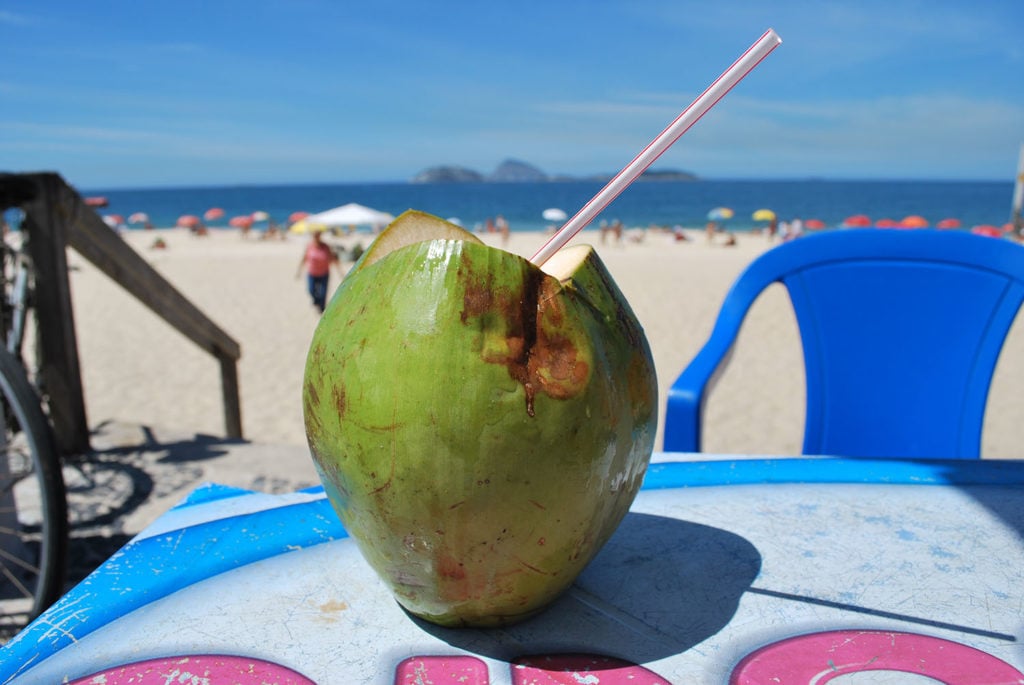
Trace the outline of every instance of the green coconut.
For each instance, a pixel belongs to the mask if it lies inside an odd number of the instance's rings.
[[[341,283],[314,333],[305,370],[303,398],[307,440],[329,499],[365,557],[409,613],[444,626],[498,626],[518,621],[538,612],[565,590],[613,533],[639,490],[652,451],[656,426],[657,387],[651,353],[641,326],[594,250],[586,245],[561,250],[541,270],[521,257],[485,245],[464,230],[429,215],[405,213],[391,225]],[[441,230],[442,238],[423,240]]]

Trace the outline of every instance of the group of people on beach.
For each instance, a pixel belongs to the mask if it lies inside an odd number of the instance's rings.
[[[325,310],[328,290],[331,265],[337,269],[339,277],[344,276],[339,257],[331,246],[324,242],[322,232],[314,231],[297,268],[296,279],[306,272],[308,291],[314,306],[321,314]],[[668,233],[677,242],[687,242],[692,239],[681,226],[626,229],[622,221],[615,218],[611,222],[604,220],[599,223],[600,244],[620,244],[626,241],[638,243],[643,242],[649,230]],[[773,243],[776,239],[787,241],[800,237],[804,233],[803,223],[800,218],[780,222],[773,217],[761,232]],[[727,247],[738,245],[734,234],[715,221],[708,221],[705,227],[705,234],[709,243]],[[474,225],[477,233],[500,234],[503,245],[509,241],[509,223],[501,214]]]
[[[599,225],[600,237],[600,241],[602,245],[606,244],[609,237],[616,243],[621,242],[623,236],[624,228],[623,221],[616,219],[609,224],[606,220],[602,220]]]
[[[774,215],[760,232],[768,238],[769,242],[773,242],[777,239],[786,242],[799,238],[804,234],[804,225],[802,219],[798,217],[788,221],[779,221]],[[736,237],[716,221],[710,219],[705,226],[705,234],[709,243],[713,242],[718,234],[724,234],[725,238],[721,244],[725,246],[736,246]]]
[[[788,222],[783,221],[777,224],[777,230],[772,232],[770,224],[767,233],[770,241],[774,241],[776,234],[781,241],[786,242],[801,237],[804,232],[803,220],[798,217]],[[776,224],[774,220],[771,224]]]
[[[488,217],[482,225],[476,224],[477,232],[485,232],[489,234],[495,233],[499,234],[503,245],[507,244],[509,239],[509,223],[503,215],[497,215],[494,219]]]
[[[712,244],[718,234],[723,234],[725,237],[722,246],[736,246],[736,239],[734,235],[723,227],[721,227],[717,221],[709,220],[704,228],[708,244]]]

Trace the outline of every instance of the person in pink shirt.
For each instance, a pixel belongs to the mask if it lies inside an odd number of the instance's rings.
[[[322,315],[326,305],[330,267],[332,263],[340,270],[340,262],[330,246],[322,241],[322,231],[314,231],[311,239],[300,262],[296,277],[300,276],[303,270],[307,272],[308,290],[314,305]]]

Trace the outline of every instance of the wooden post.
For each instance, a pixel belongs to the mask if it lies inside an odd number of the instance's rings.
[[[37,313],[42,385],[47,396],[49,412],[58,446],[62,454],[82,453],[90,450],[89,431],[84,400],[69,284],[66,254],[66,227],[58,210],[58,201],[62,188],[68,188],[58,176],[50,174],[33,177],[37,187],[35,197],[24,206],[28,248],[35,270],[35,305]]]
[[[239,389],[236,358],[225,355],[217,355],[221,370],[222,388],[224,408],[225,429],[228,437],[242,439],[241,413],[239,400],[240,394]]]

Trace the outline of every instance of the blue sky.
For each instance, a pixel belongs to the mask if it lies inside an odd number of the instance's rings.
[[[489,172],[506,158],[524,159],[551,174],[615,173],[770,26],[785,42],[653,166],[688,170],[708,178],[897,178],[1013,180],[1024,135],[1024,1],[887,0],[799,2],[643,0],[416,2],[395,0],[91,1],[1,0],[0,13],[0,169],[14,171],[55,170],[81,188],[406,180],[425,167],[449,163]]]

